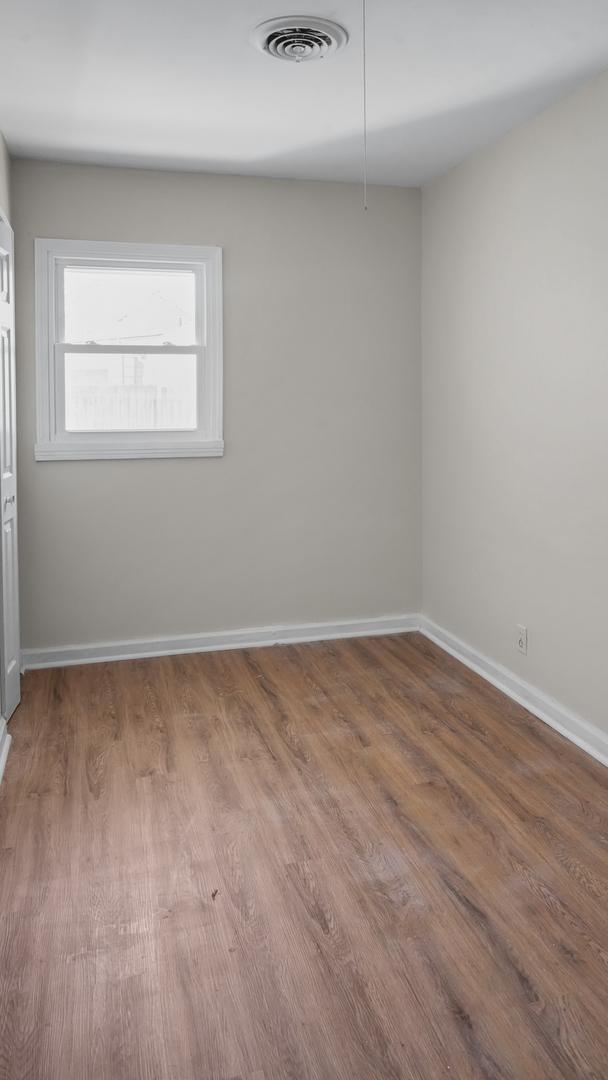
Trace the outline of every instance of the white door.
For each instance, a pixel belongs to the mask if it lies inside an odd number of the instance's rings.
[[[1,511],[0,594],[0,705],[2,718],[8,720],[20,702],[20,654],[16,482],[16,432],[15,377],[13,235],[11,227],[0,217],[0,505]]]

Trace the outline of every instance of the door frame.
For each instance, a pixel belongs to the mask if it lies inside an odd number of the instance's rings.
[[[10,229],[13,237],[13,246],[10,270],[11,277],[10,282],[10,300],[13,310],[12,350],[15,350],[15,285],[14,262],[14,231],[7,213],[0,205],[0,221]],[[8,730],[8,720],[0,711],[0,781],[1,781],[11,741],[11,736]],[[0,575],[0,611],[2,610],[3,596],[2,590],[3,588],[2,579]],[[2,621],[0,617],[0,645],[3,645],[3,628]],[[18,661],[19,672],[21,668],[21,649],[19,640]],[[18,549],[18,524],[16,533],[17,551]],[[19,612],[19,596],[17,592],[17,609]],[[15,450],[15,482],[16,480],[16,448]],[[15,413],[15,435],[16,433],[16,411]]]

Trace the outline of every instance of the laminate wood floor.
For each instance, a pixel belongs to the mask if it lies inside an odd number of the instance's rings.
[[[608,1076],[608,772],[420,636],[406,635],[106,664],[31,673],[24,680],[24,702],[11,723],[13,744],[0,794],[0,1078],[6,1080],[419,1080],[484,1078],[518,1080]]]

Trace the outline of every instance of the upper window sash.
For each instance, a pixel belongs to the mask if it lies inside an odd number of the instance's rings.
[[[69,344],[65,335],[65,269],[81,266],[88,268],[117,269],[132,267],[143,270],[189,271],[195,275],[195,340],[188,345],[202,345],[206,344],[207,326],[207,268],[205,263],[197,262],[178,262],[160,259],[150,260],[139,259],[125,255],[123,258],[56,258],[54,271],[55,281],[54,326],[55,342]],[[143,345],[135,346],[125,345],[123,351],[144,351]],[[78,344],[98,344],[95,342],[86,342]]]

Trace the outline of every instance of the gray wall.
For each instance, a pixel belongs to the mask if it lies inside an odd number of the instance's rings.
[[[4,139],[0,131],[0,214],[3,213],[8,218],[10,218],[10,169],[8,153]]]
[[[423,195],[423,605],[428,617],[608,731],[605,679],[607,646],[606,607],[608,596],[608,143],[608,75],[593,82],[431,186]],[[529,656],[515,651],[515,624],[529,626]]]
[[[344,619],[416,611],[419,606],[419,317],[420,193],[373,188],[364,214],[358,185],[277,181],[17,161],[13,169],[13,221],[16,239],[22,631],[24,648],[209,631],[277,623]],[[222,245],[225,253],[225,455],[223,459],[34,463],[35,417],[33,239],[37,236]]]

